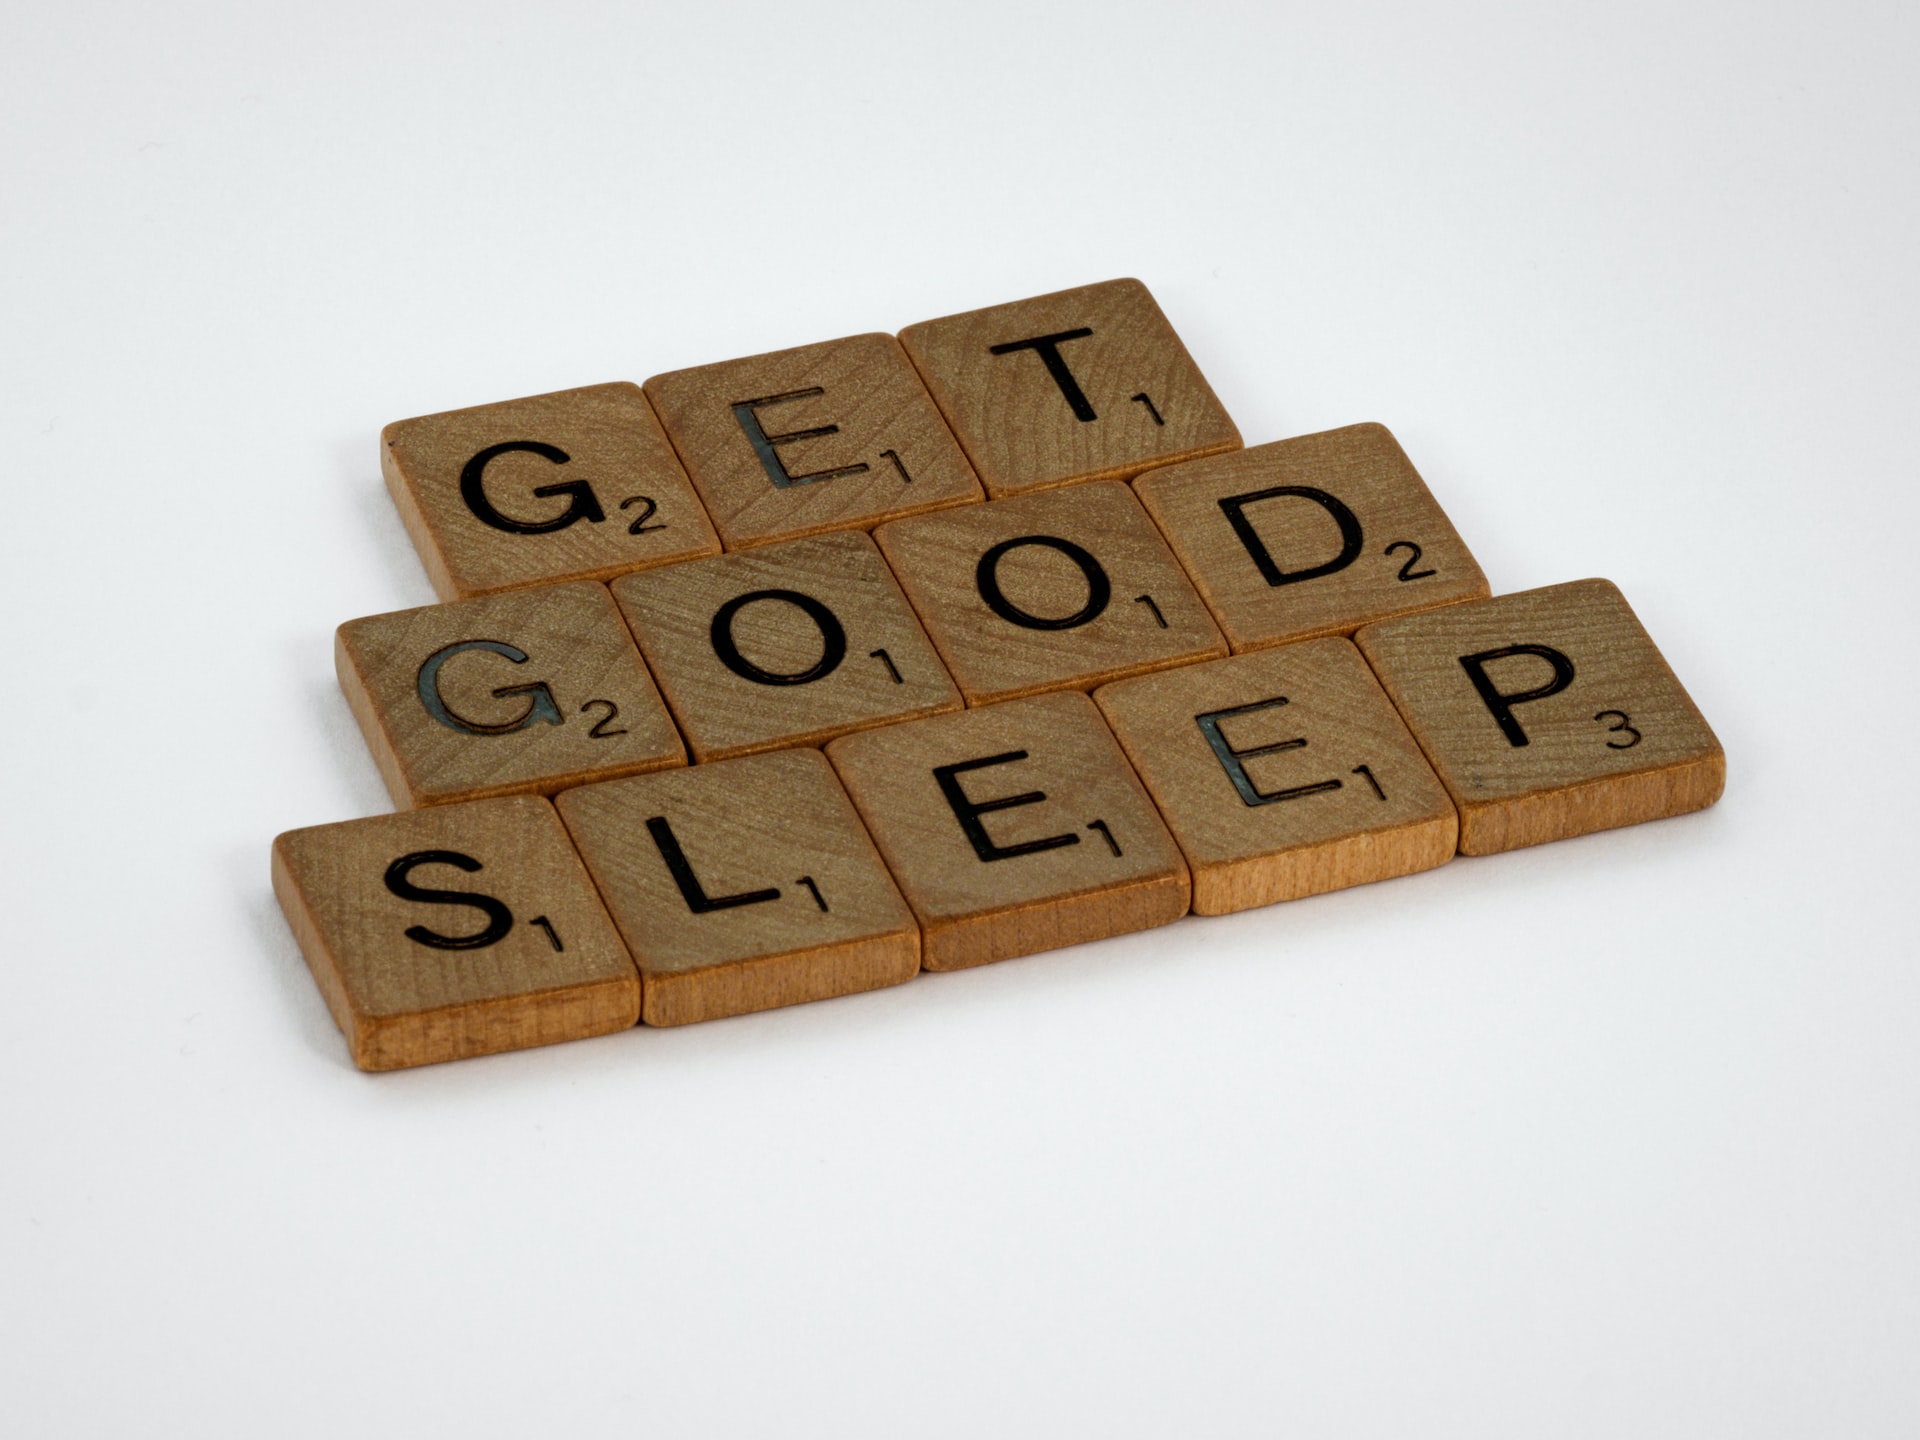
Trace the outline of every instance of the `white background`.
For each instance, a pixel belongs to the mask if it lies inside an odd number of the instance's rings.
[[[0,416],[5,792],[0,804],[0,1430],[23,1436],[1807,1436],[1900,1437],[1920,1431],[1920,978],[1911,912],[1920,515],[1914,496],[1919,28],[1912,5],[534,5],[78,6],[14,1],[0,31]],[[1602,574],[1620,583],[1727,746],[1727,798],[1707,813],[780,1013],[368,1078],[354,1070],[268,891],[275,832],[388,808],[330,669],[336,623],[434,598],[377,477],[377,429],[400,417],[874,330],[1125,273],[1148,281],[1251,444],[1367,419],[1392,426],[1501,591]]]

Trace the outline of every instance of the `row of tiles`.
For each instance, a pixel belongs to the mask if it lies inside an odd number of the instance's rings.
[[[570,784],[784,746],[819,744],[862,727],[1055,690],[1086,689],[1131,675],[1358,628],[1390,617],[1488,596],[1481,569],[1391,434],[1379,425],[1359,425],[1149,472],[1132,483],[1098,481],[887,522],[873,532],[842,531],[655,567],[614,579],[536,587],[349,622],[338,631],[337,669],[397,804],[403,807],[520,792],[551,793]]]
[[[395,422],[382,435],[382,472],[440,596],[451,599],[564,580],[601,579],[660,564],[842,529],[868,529],[892,519],[1084,481],[1113,479],[1241,448],[1239,433],[1145,285],[1120,279],[912,325],[897,335],[860,335],[658,375],[645,382],[597,385]]]
[[[1420,612],[1333,637],[1181,666],[1080,691],[1045,694],[861,730],[816,749],[787,749],[526,796],[464,802],[289,832],[274,842],[274,888],[358,1064],[381,1070],[597,1034],[635,1024],[678,1024],[843,994],[1170,922],[1184,913],[1219,914],[1431,868],[1460,852],[1484,854],[1698,809],[1719,798],[1725,761],[1717,741],[1615,586],[1597,579]]]

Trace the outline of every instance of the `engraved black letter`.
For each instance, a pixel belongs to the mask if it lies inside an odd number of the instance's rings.
[[[1315,579],[1344,569],[1360,555],[1364,543],[1361,525],[1353,511],[1336,497],[1322,490],[1305,486],[1278,486],[1259,491],[1221,498],[1218,502],[1235,534],[1249,554],[1262,577],[1273,587]],[[1261,501],[1288,496],[1300,497],[1320,505],[1332,516],[1339,528],[1343,546],[1335,558],[1323,564],[1291,572],[1281,570],[1245,515],[1247,506]]]
[[[499,641],[476,640],[453,643],[435,652],[424,661],[417,677],[416,688],[423,706],[438,723],[460,732],[488,736],[504,735],[526,729],[539,722],[557,725],[565,723],[546,682],[496,688],[491,693],[501,699],[525,694],[530,699],[527,709],[516,719],[500,724],[484,724],[461,717],[447,706],[439,691],[439,672],[444,663],[456,654],[466,651],[483,651],[498,654],[516,664],[525,663],[529,657],[516,647]]]
[[[1525,747],[1531,742],[1512,711],[1512,706],[1549,697],[1566,689],[1575,677],[1573,662],[1560,651],[1543,645],[1519,644],[1460,657],[1459,661],[1512,747]],[[1499,691],[1485,671],[1485,662],[1522,655],[1532,655],[1546,660],[1552,668],[1552,677],[1545,684],[1529,690],[1507,693]]]
[[[1260,791],[1245,770],[1244,759],[1306,748],[1307,739],[1298,738],[1241,750],[1232,747],[1221,732],[1219,723],[1222,719],[1278,707],[1289,703],[1284,696],[1269,699],[1195,716],[1196,723],[1244,804],[1251,807],[1342,789],[1342,781],[1335,779],[1268,792]]]
[[[1108,576],[1096,558],[1080,546],[1059,537],[1034,535],[1006,540],[994,545],[982,555],[976,567],[976,584],[981,597],[992,611],[1006,621],[1024,628],[1043,630],[1066,630],[1089,623],[1103,612],[1111,599],[1111,586]],[[998,582],[998,565],[1005,554],[1023,546],[1038,546],[1055,550],[1072,560],[1082,571],[1089,588],[1088,600],[1080,610],[1061,618],[1038,617],[1018,608],[1006,599]]]
[[[537,487],[531,493],[537,497],[568,495],[572,499],[566,510],[552,519],[539,522],[521,522],[499,512],[488,499],[483,486],[485,468],[493,459],[505,453],[522,452],[534,454],[557,465],[567,463],[571,457],[557,447],[535,441],[515,441],[489,446],[471,458],[463,469],[460,481],[461,494],[471,512],[484,523],[496,529],[515,534],[540,534],[564,529],[581,519],[598,523],[606,517],[589,482],[580,480]]]
[[[449,850],[430,850],[406,854],[393,861],[384,872],[385,889],[401,899],[426,903],[468,906],[483,912],[488,922],[480,931],[468,936],[448,937],[418,925],[405,929],[405,937],[433,949],[464,950],[484,948],[501,941],[511,930],[515,919],[507,906],[494,897],[470,892],[430,889],[414,885],[408,877],[415,867],[428,864],[447,864],[469,873],[481,871],[482,863],[470,856]]]
[[[717,656],[731,671],[752,682],[772,686],[802,685],[825,677],[838,667],[846,655],[847,643],[845,631],[832,610],[814,597],[788,589],[763,589],[740,595],[724,603],[715,614],[710,625],[710,641]],[[737,611],[758,600],[778,600],[796,606],[812,619],[820,631],[824,648],[820,659],[806,670],[791,673],[771,672],[753,664],[742,655],[731,632]]]
[[[778,452],[779,445],[840,433],[836,424],[771,435],[765,432],[757,413],[757,408],[825,394],[822,386],[734,403],[731,407],[737,422],[745,433],[771,482],[778,489],[866,472],[870,467],[865,463],[796,475],[789,474]]]
[[[1038,354],[1077,419],[1083,423],[1097,420],[1097,415],[1058,349],[1060,343],[1091,336],[1093,332],[1087,327],[988,347],[991,354],[998,356],[1031,349]]]
[[[691,912],[697,915],[779,899],[781,892],[776,887],[715,898],[708,897],[665,817],[657,816],[646,820],[646,826]]]
[[[942,792],[979,859],[988,862],[1079,844],[1079,835],[1070,833],[1056,835],[1003,847],[995,844],[978,818],[992,812],[1042,802],[1047,798],[1044,792],[1036,791],[985,801],[973,801],[966,795],[957,778],[961,773],[1028,759],[1028,751],[1020,750],[934,768],[933,773]]]

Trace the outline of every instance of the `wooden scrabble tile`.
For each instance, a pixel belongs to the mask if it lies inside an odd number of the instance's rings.
[[[1720,798],[1726,765],[1717,739],[1613,583],[1592,578],[1372,624],[1354,638],[1460,809],[1462,854],[1488,854],[1704,808]]]
[[[1195,914],[1217,915],[1430,869],[1454,857],[1458,829],[1454,805],[1356,648],[1346,639],[1332,637],[1117,682],[1093,696],[1180,846],[1191,871]]]
[[[635,1025],[640,1011],[640,980],[552,805],[543,798],[519,795],[289,831],[273,841],[272,880],[277,897],[357,1066],[386,1070],[602,1034]]]
[[[870,527],[884,520],[984,499],[971,467],[901,348],[890,334],[866,334],[654,376],[644,386],[729,551],[833,530]]]
[[[1134,482],[1137,494],[1189,573],[1236,653],[1322,635],[1350,634],[1362,625],[1397,615],[1489,596],[1481,569],[1389,431],[1378,424],[1360,424],[1151,471]]]
[[[792,745],[814,744],[860,728],[960,708],[961,698],[870,537],[860,532],[844,532],[774,545],[622,578],[611,588],[697,760],[707,761]]]
[[[1000,497],[1089,479],[1123,479],[1153,467],[1240,448],[1240,435],[1147,288],[1137,280],[1123,278],[915,324],[900,332],[901,340],[992,497]]]
[[[559,796],[558,807],[642,974],[643,1018],[649,1025],[676,1025],[864,991],[904,982],[919,969],[919,929],[854,809],[821,752],[801,748],[575,789]]]
[[[1165,542],[1126,484],[1101,482],[888,524],[874,536],[970,706],[1055,689],[1078,688],[1227,653],[1225,641]]]
[[[1176,845],[1091,701],[1081,693],[1037,697],[869,731],[834,741],[827,752],[922,927],[922,965],[929,970],[953,970],[1169,923],[1188,910],[1189,876]]]
[[[339,681],[397,806],[404,808],[515,793],[551,793],[571,785],[686,764],[686,750],[605,585],[580,581],[352,620],[338,628],[335,651]]]
[[[600,578],[719,551],[719,541],[640,387],[622,381],[398,421],[382,432],[382,470],[395,502],[439,596],[456,599],[564,580]]]

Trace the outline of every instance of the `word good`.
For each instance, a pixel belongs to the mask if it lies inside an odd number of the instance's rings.
[[[1243,449],[1239,433],[1146,287],[1124,279],[794,350],[401,421],[382,435],[384,478],[444,604],[350,621],[337,631],[337,675],[400,813],[291,831],[273,843],[273,887],[357,1064],[379,1070],[823,999],[1203,915],[1222,914],[1712,805],[1724,786],[1723,750],[1617,588],[1591,579],[1495,598],[1472,554],[1389,431],[1369,423]]]

